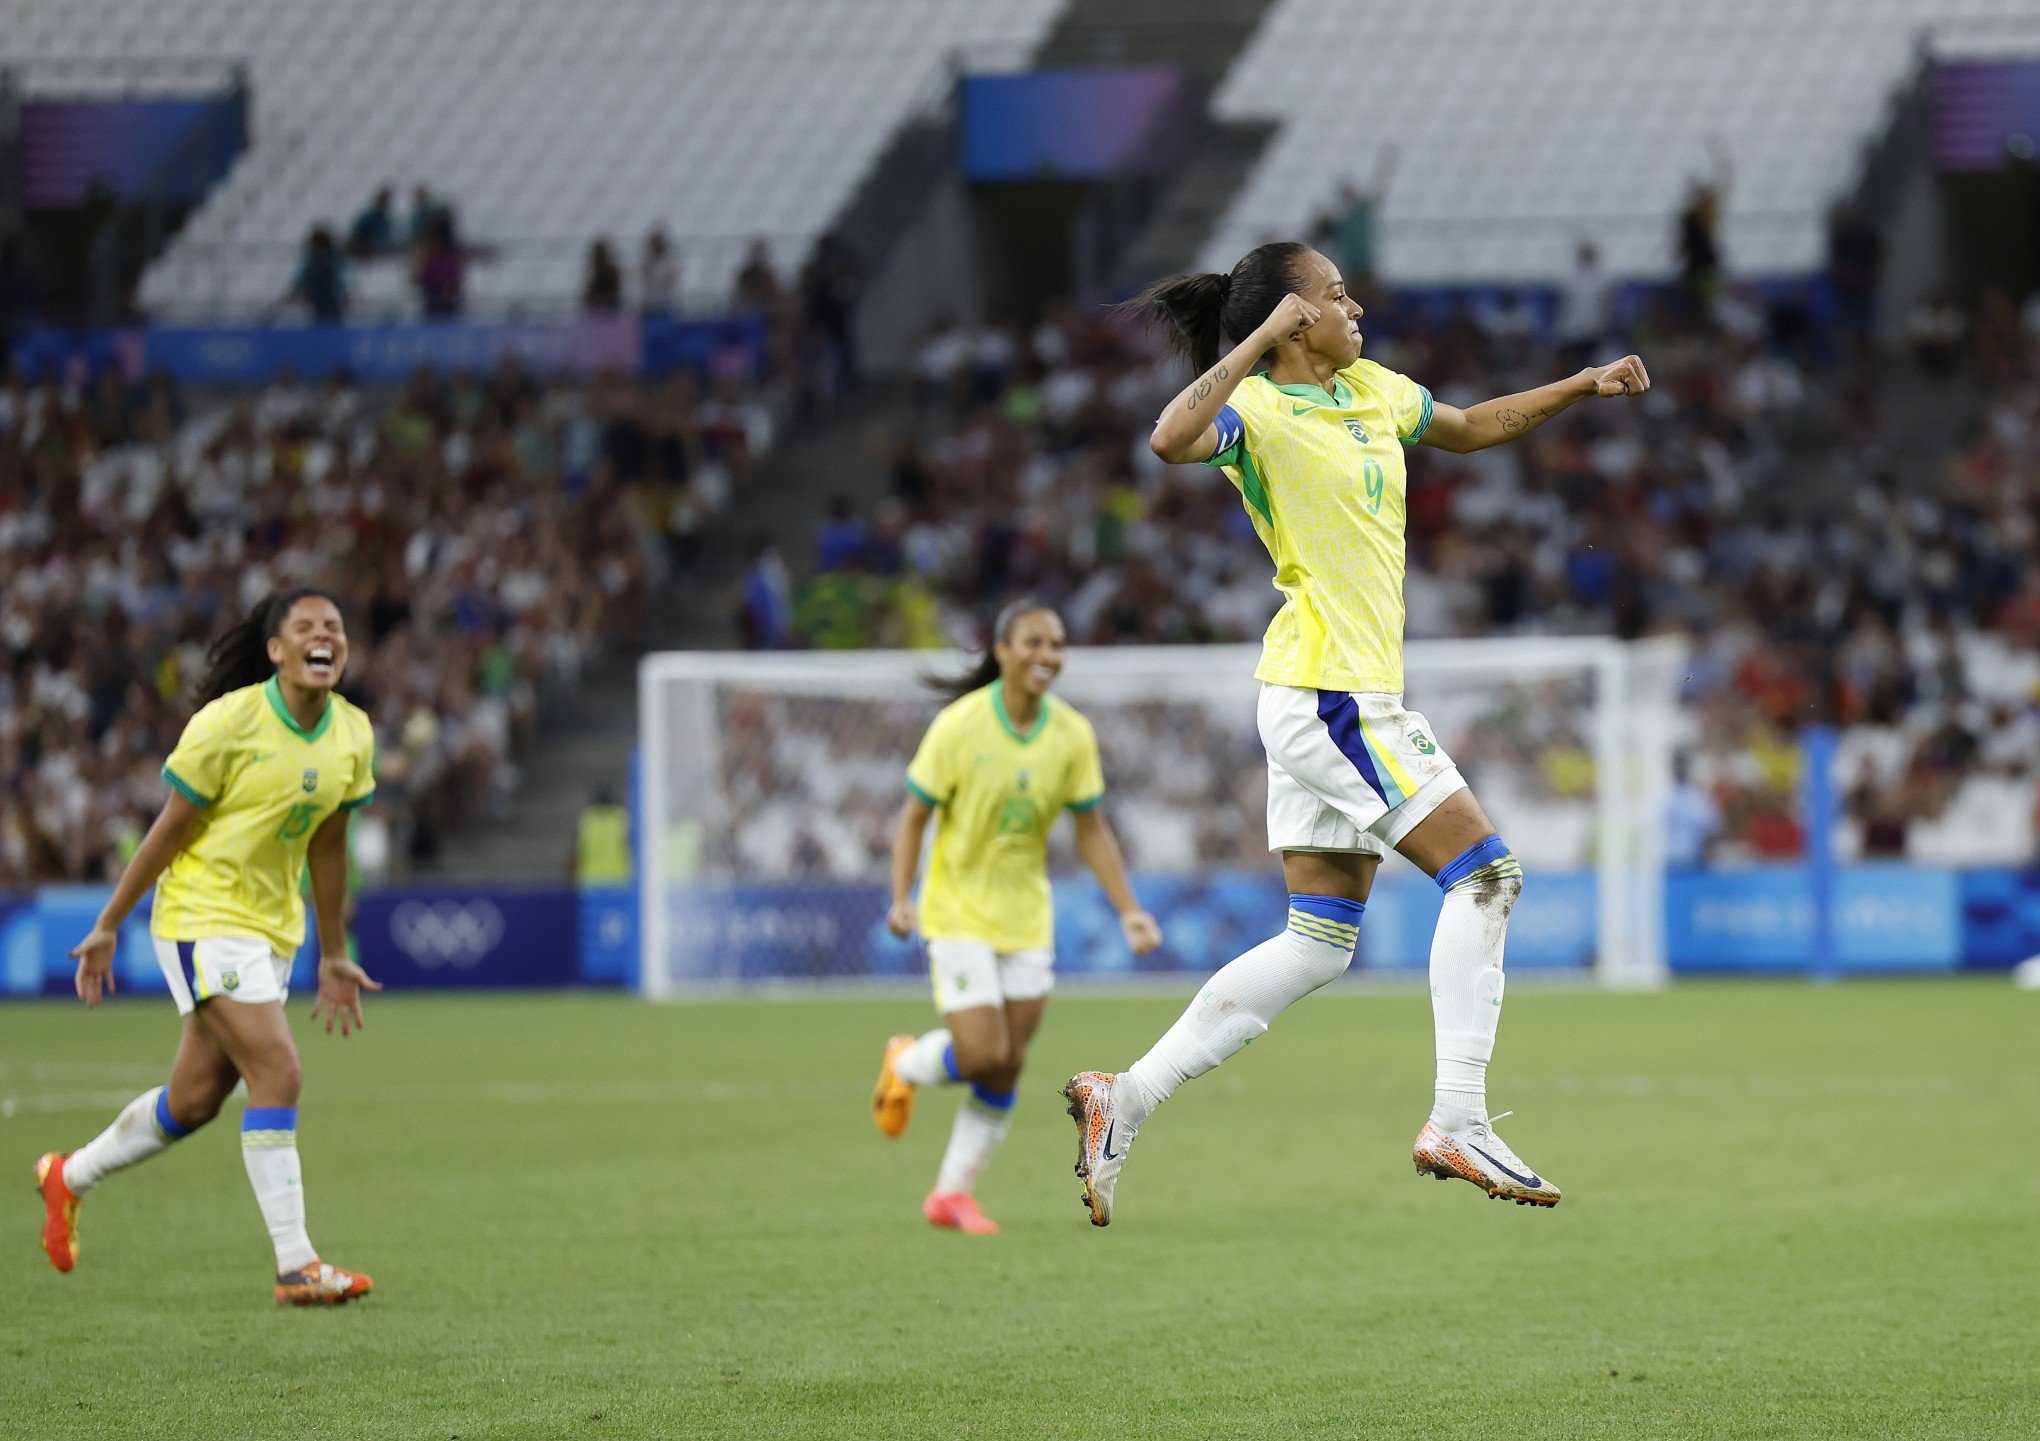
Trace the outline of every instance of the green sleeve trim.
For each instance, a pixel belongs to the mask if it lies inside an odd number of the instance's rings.
[[[918,784],[910,777],[905,777],[904,782],[905,789],[916,798],[932,808],[938,807],[942,804],[938,799]]]
[[[338,808],[341,812],[351,812],[367,806],[375,799],[376,792],[372,790],[366,794],[357,798],[343,801]]]
[[[1268,525],[1273,526],[1272,512],[1265,485],[1249,454],[1242,448],[1238,461],[1241,491],[1246,502]]]
[[[1102,802],[1105,794],[1101,792],[1087,799],[1072,801],[1067,804],[1067,809],[1074,812],[1088,812],[1096,809]]]
[[[203,809],[209,809],[213,804],[213,800],[205,796],[177,775],[167,764],[160,773],[173,789],[194,805]]]
[[[1244,441],[1242,440],[1217,451],[1200,463],[1215,467],[1232,466],[1240,464],[1245,452]]]
[[[1434,412],[1434,401],[1431,392],[1425,387],[1418,385],[1418,389],[1421,395],[1421,409],[1417,425],[1411,434],[1401,439],[1404,445],[1414,445],[1421,442],[1432,421]]]

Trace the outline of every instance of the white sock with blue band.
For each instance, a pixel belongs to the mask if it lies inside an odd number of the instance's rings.
[[[299,1270],[318,1259],[307,1235],[299,1155],[296,1146],[296,1107],[247,1107],[241,1127],[244,1164],[274,1246],[278,1275]]]
[[[73,1194],[82,1196],[109,1175],[157,1154],[197,1128],[179,1124],[169,1112],[167,1085],[135,1097],[100,1135],[72,1154],[65,1163],[63,1181]]]
[[[894,1072],[902,1080],[915,1085],[927,1085],[958,1082],[961,1077],[950,1032],[943,1028],[925,1033],[894,1059]]]
[[[1499,836],[1490,836],[1449,861],[1434,877],[1445,894],[1430,953],[1429,974],[1434,1013],[1437,1065],[1432,1123],[1442,1130],[1455,1131],[1487,1120],[1485,1078],[1494,1047],[1504,989],[1503,959],[1507,922],[1522,886],[1523,868]]]
[[[1263,1034],[1273,1019],[1290,1005],[1344,973],[1353,958],[1364,903],[1337,897],[1291,894],[1287,928],[1215,972],[1171,1029],[1125,1074],[1132,1084],[1122,1089],[1116,1103],[1120,1117],[1135,1127],[1184,1081],[1208,1072]]]
[[[938,1194],[963,1193],[972,1194],[980,1174],[1006,1136],[1017,1097],[1015,1091],[1000,1091],[974,1082],[964,1103],[959,1107],[934,1188]]]

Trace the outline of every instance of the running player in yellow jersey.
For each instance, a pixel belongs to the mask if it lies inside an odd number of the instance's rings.
[[[372,1280],[320,1262],[308,1238],[295,1131],[301,1064],[284,1009],[291,963],[306,931],[300,884],[308,865],[322,953],[314,1014],[345,1035],[362,1024],[360,991],[380,989],[347,954],[344,931],[348,817],[374,795],[374,736],[367,715],[334,692],[347,664],[347,640],[338,603],[322,591],[295,588],[266,599],[213,645],[202,700],[162,771],[171,794],[88,935],[74,950],[77,994],[92,1008],[115,986],[112,965],[121,924],[154,884],[151,926],[156,953],[183,1021],[168,1083],[133,1100],[101,1135],[71,1154],[47,1153],[36,1166],[45,1206],[44,1248],[58,1271],[70,1272],[78,1255],[78,1200],[107,1176],[154,1155],[212,1119],[240,1080],[249,1087],[242,1125],[243,1160],[276,1254],[275,1299],[294,1306],[338,1304],[368,1294]]]
[[[1167,320],[1199,374],[1160,415],[1150,445],[1164,461],[1223,466],[1276,566],[1274,584],[1286,600],[1264,636],[1258,723],[1269,764],[1269,848],[1281,853],[1291,902],[1287,929],[1216,972],[1174,1026],[1126,1073],[1080,1072],[1064,1089],[1079,1128],[1078,1172],[1093,1225],[1109,1225],[1121,1163],[1138,1127],[1183,1081],[1207,1072],[1263,1033],[1280,1011],[1346,970],[1378,863],[1391,846],[1436,880],[1445,895],[1429,961],[1438,1060],[1433,1108],[1413,1147],[1419,1174],[1469,1180],[1494,1197],[1555,1206],[1561,1192],[1494,1135],[1484,1089],[1503,996],[1503,939],[1523,873],[1422,716],[1402,708],[1405,445],[1422,444],[1462,453],[1520,438],[1581,399],[1641,394],[1651,383],[1637,356],[1463,410],[1436,402],[1422,385],[1362,357],[1361,311],[1328,258],[1300,243],[1273,243],[1249,252],[1230,273],[1172,277],[1142,297],[1145,308]]]
[[[908,1126],[917,1085],[968,1082],[935,1184],[922,1209],[930,1223],[975,1234],[996,1233],[972,1196],[976,1180],[1007,1133],[1019,1073],[1053,985],[1052,913],[1046,851],[1048,834],[1061,810],[1072,811],[1077,852],[1098,878],[1121,920],[1126,942],[1137,955],[1160,944],[1160,928],[1134,897],[1116,838],[1103,813],[1104,782],[1095,734],[1085,717],[1048,693],[1064,662],[1065,628],[1054,610],[1020,601],[1000,614],[988,652],[973,672],[942,688],[955,697],[931,723],[905,775],[907,793],[894,838],[889,926],[897,936],[923,933],[942,1027],[921,1036],[897,1035],[887,1043],[873,1100],[874,1118],[882,1134],[897,1138]],[[941,816],[918,906],[912,896],[925,828]]]

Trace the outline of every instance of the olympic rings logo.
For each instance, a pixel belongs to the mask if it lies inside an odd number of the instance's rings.
[[[505,919],[499,907],[488,899],[466,902],[444,900],[432,902],[404,901],[390,914],[390,934],[396,945],[424,970],[448,965],[460,969],[471,969],[495,949],[505,933]]]

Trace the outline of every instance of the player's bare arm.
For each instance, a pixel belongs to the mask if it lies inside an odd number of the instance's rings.
[[[112,969],[120,927],[184,847],[204,812],[181,794],[173,791],[126,867],[90,931],[68,954],[79,962],[74,982],[76,992],[89,1008],[95,1008],[105,994],[117,989]]]
[[[1236,389],[1269,350],[1279,343],[1293,342],[1318,321],[1321,309],[1297,294],[1287,295],[1262,325],[1211,368],[1187,386],[1164,409],[1151,436],[1150,447],[1159,458],[1178,465],[1206,460],[1218,450],[1218,432],[1213,422],[1220,408],[1229,402]]]
[[[1431,422],[1420,443],[1455,453],[1467,453],[1520,438],[1583,399],[1641,395],[1652,385],[1641,358],[1632,354],[1607,366],[1589,366],[1572,377],[1529,391],[1501,397],[1464,409],[1437,402]]]
[[[1163,935],[1154,917],[1140,906],[1128,880],[1122,852],[1115,834],[1101,810],[1095,808],[1073,813],[1074,841],[1079,856],[1098,879],[1118,915],[1129,947],[1135,955],[1145,955],[1159,946]]]
[[[363,990],[376,991],[382,989],[347,953],[345,929],[345,895],[347,860],[347,830],[351,814],[343,809],[331,814],[314,833],[306,853],[321,950],[318,977],[318,994],[312,1013],[315,1021],[323,1014],[329,1034],[338,1022],[343,1037],[364,1025],[360,996]]]
[[[912,895],[925,831],[933,813],[932,808],[916,796],[910,794],[903,804],[896,824],[892,854],[890,903],[887,915],[887,926],[895,936],[904,938],[914,933],[919,927],[918,909]]]

